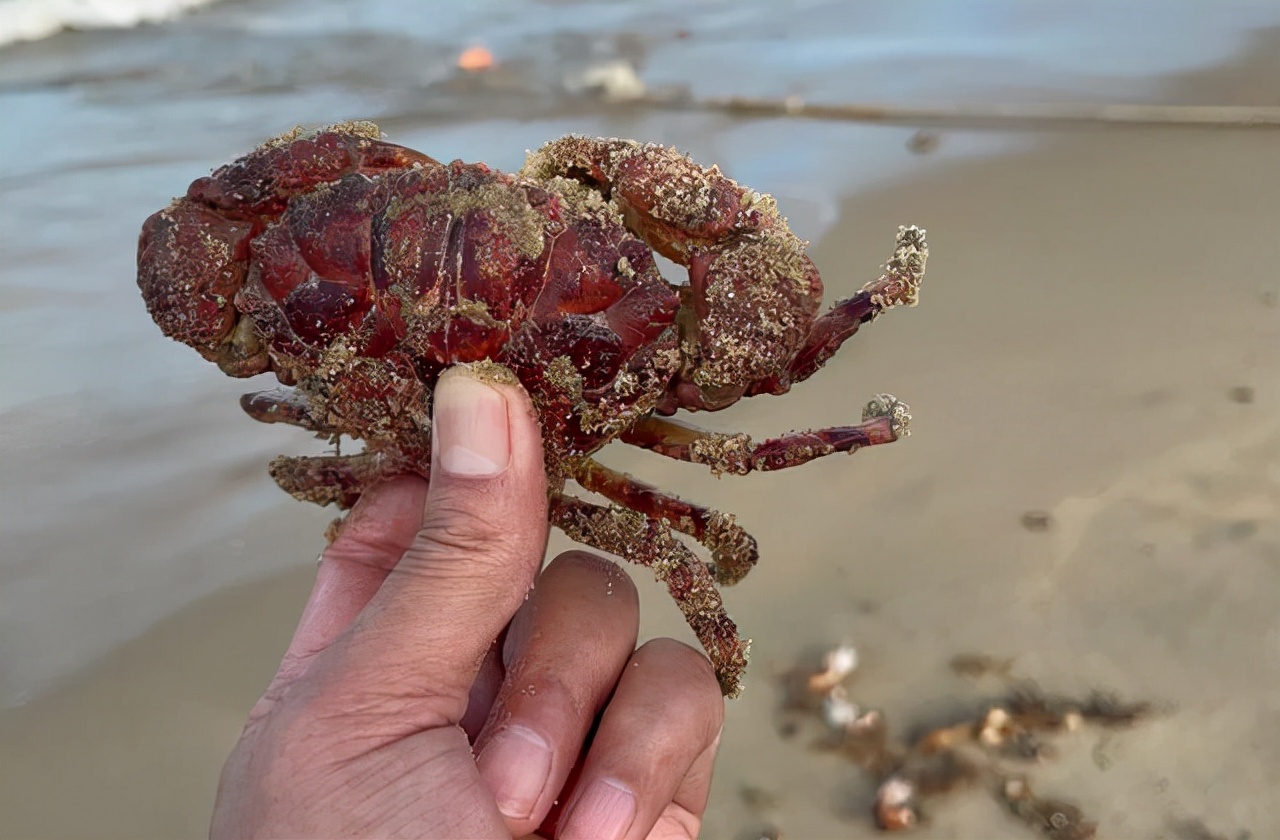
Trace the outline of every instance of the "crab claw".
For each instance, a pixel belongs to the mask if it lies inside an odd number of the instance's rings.
[[[270,360],[251,322],[240,317],[233,301],[246,277],[251,223],[232,220],[185,198],[146,219],[138,245],[138,284],[152,317],[167,336],[189,345],[232,376],[250,376],[268,369]]]

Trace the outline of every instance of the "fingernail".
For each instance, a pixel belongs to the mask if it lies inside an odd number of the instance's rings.
[[[634,794],[624,786],[611,780],[597,779],[592,782],[569,814],[566,822],[557,836],[563,840],[620,840],[626,833],[635,818],[636,802]]]
[[[450,370],[439,378],[434,393],[434,418],[432,440],[436,463],[443,471],[455,476],[474,478],[486,478],[498,475],[508,467],[510,455],[509,427],[506,400],[494,389],[461,371]]]
[[[511,726],[496,734],[483,749],[476,760],[482,776],[494,795],[500,811],[508,818],[517,820],[530,818],[547,783],[551,768],[552,754],[548,743],[533,731],[521,726]]]

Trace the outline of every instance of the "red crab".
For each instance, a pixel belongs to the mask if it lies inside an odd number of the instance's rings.
[[[272,371],[288,389],[245,395],[242,406],[258,421],[296,424],[326,437],[349,436],[366,442],[362,454],[277,458],[269,467],[276,482],[299,499],[348,508],[370,483],[399,472],[429,472],[430,398],[436,378],[449,365],[474,362],[520,380],[539,411],[552,490],[550,520],[574,540],[655,569],[707,650],[726,694],[737,695],[749,648],[726,613],[716,585],[737,583],[757,561],[756,542],[727,515],[675,497],[601,465],[591,456],[614,439],[731,474],[786,468],[829,454],[892,441],[906,432],[907,407],[886,394],[871,401],[860,424],[787,434],[758,444],[743,434],[712,433],[666,417],[679,410],[720,410],[749,395],[781,394],[816,371],[860,326],[896,304],[914,305],[927,254],[923,230],[900,228],[895,253],[882,276],[818,318],[823,288],[818,272],[769,198],[661,146],[570,136],[545,144],[515,176],[459,161],[447,164],[382,140],[376,125],[360,122],[283,135],[192,184],[184,197],[147,219],[138,246],[138,283],[153,318],[167,335],[188,344],[233,377]],[[653,251],[689,268],[689,284],[675,287],[660,276]],[[607,508],[562,493],[569,478],[615,502]],[[705,565],[672,531],[689,536],[707,548],[714,562]]]

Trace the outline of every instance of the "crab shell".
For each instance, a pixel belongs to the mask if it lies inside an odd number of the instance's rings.
[[[721,408],[784,367],[808,332],[823,293],[817,272],[801,250],[780,259],[769,237],[734,237],[735,231],[782,225],[768,200],[670,150],[628,142],[564,138],[532,156],[522,175],[504,174],[482,164],[444,163],[382,140],[372,124],[358,123],[279,138],[192,184],[185,195],[147,220],[138,246],[138,281],[151,314],[167,335],[189,344],[233,376],[271,371],[306,395],[319,431],[353,436],[397,452],[409,468],[425,473],[428,456],[430,393],[439,374],[452,364],[490,361],[510,370],[530,393],[542,422],[549,470],[564,476],[567,464],[597,450],[637,419],[658,409]],[[690,267],[691,283],[682,290],[664,281],[655,264],[653,248]],[[771,320],[759,318],[763,300]]]
[[[665,584],[711,659],[725,694],[737,696],[750,647],[726,612],[717,586],[738,583],[758,561],[757,542],[727,514],[672,495],[594,461],[590,455],[612,439],[725,473],[786,469],[818,458],[898,440],[910,419],[905,404],[886,394],[868,402],[861,423],[789,433],[758,443],[743,434],[706,431],[665,417],[678,409],[719,410],[746,396],[783,393],[815,373],[858,329],[891,307],[914,304],[928,254],[923,229],[903,226],[883,274],[818,318],[822,280],[772,200],[670,149],[623,140],[561,137],[531,155],[519,175],[498,173],[481,164],[443,163],[381,139],[372,123],[352,123],[282,136],[192,184],[186,195],[146,221],[139,244],[138,283],[152,315],[165,333],[195,348],[231,376],[272,372],[291,389],[245,396],[241,405],[258,420],[295,424],[329,438],[347,435],[365,441],[363,453],[276,458],[269,469],[279,485],[301,500],[350,507],[371,484],[404,471],[429,476],[431,393],[443,369],[464,362],[525,386],[541,422],[549,483],[548,521],[575,541],[649,567]],[[688,285],[671,285],[657,272],[655,251],[689,269]],[[607,508],[563,492],[568,478],[613,503]],[[711,555],[708,565],[674,534],[693,538]]]

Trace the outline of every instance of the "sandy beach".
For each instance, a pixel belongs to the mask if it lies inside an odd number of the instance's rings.
[[[1258,129],[1077,128],[1000,133],[938,129],[938,154],[974,143],[1005,151],[939,161],[906,149],[910,128],[875,128],[904,172],[837,195],[811,251],[833,298],[853,293],[887,257],[899,223],[927,227],[932,251],[920,307],[891,313],[859,334],[819,375],[784,398],[760,397],[699,423],[761,435],[848,422],[872,394],[888,390],[910,403],[916,420],[906,441],[780,473],[716,479],[700,468],[614,445],[602,460],[682,495],[734,513],[759,540],[762,562],[725,600],[754,647],[745,696],[730,704],[704,837],[877,837],[868,815],[876,783],[843,758],[813,749],[821,723],[782,727],[776,677],[813,651],[850,639],[862,660],[848,687],[857,704],[882,711],[896,737],[955,719],[1008,688],[999,677],[960,677],[947,666],[953,656],[974,652],[1012,660],[1009,677],[1077,697],[1097,689],[1156,704],[1161,713],[1129,730],[1073,732],[1055,741],[1061,754],[1033,771],[1038,789],[1078,804],[1105,836],[1181,840],[1280,836],[1280,611],[1280,133]],[[196,575],[195,562],[243,565],[246,578],[147,622],[145,631],[0,713],[0,837],[203,837],[221,764],[284,647],[309,590],[328,512],[282,500],[263,470],[268,456],[313,445],[239,416],[233,395],[247,389],[188,359],[175,381],[204,383],[185,411],[206,419],[172,438],[146,441],[178,465],[188,442],[234,452],[234,459],[185,467],[217,473],[198,541],[158,514],[154,537],[135,536],[126,520],[96,524],[104,558],[135,549],[177,558],[165,575]],[[1166,103],[1280,105],[1280,31],[1266,32],[1230,63],[1164,79],[1150,99]],[[1035,837],[980,786],[932,801],[916,837]],[[645,636],[691,637],[667,595],[640,570]],[[8,414],[13,436],[35,441],[12,460],[11,478],[38,484],[45,472],[34,431]],[[793,183],[760,183],[800,225],[820,217]],[[688,123],[707,163],[715,159],[721,120]],[[15,528],[8,548],[32,559],[62,555]],[[826,137],[820,127],[770,120],[765,136],[794,131],[797,145]],[[175,510],[211,480],[198,474],[168,485]],[[142,478],[138,510],[162,511],[165,499]],[[213,535],[222,510],[246,511],[235,533]],[[178,357],[156,334],[138,342]],[[551,554],[571,545],[553,534]],[[130,454],[117,448],[97,468]]]

